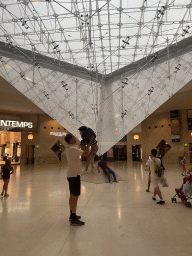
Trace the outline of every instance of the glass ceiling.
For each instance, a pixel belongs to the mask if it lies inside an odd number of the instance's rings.
[[[139,0],[135,1],[131,0],[72,0],[68,1],[56,0],[1,0],[0,19],[0,40],[6,42],[31,50],[35,49],[36,51],[45,55],[93,70],[103,74],[108,74],[136,61],[156,52],[191,35],[191,10],[192,4],[190,0],[169,0],[163,1]]]
[[[0,75],[50,116],[80,139],[78,131],[79,126],[84,125],[90,127],[96,132],[99,145],[99,155],[104,153],[166,101],[187,83],[191,80],[192,69],[191,14],[192,0],[142,1],[125,0],[97,1],[77,0],[70,1],[18,0],[0,0]],[[82,76],[77,72],[65,69],[58,68],[58,63],[64,61],[70,68],[77,66],[81,67],[80,72],[86,71]],[[39,63],[35,62],[39,55],[44,60]],[[45,66],[46,59],[49,65]],[[97,79],[92,79],[94,74]],[[160,52],[157,58],[156,52]]]

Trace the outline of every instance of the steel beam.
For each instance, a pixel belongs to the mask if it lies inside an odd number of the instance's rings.
[[[154,55],[152,54],[135,62],[124,67],[105,76],[106,83],[108,84],[126,77],[126,76],[130,76],[139,72],[158,65],[159,64],[166,61],[170,60],[174,58],[178,58],[179,56],[189,52],[192,51],[192,36],[191,36],[177,43],[170,45],[162,50],[158,51],[158,59],[157,59],[153,62],[151,61]],[[168,49],[167,48],[169,48],[169,57],[167,53]]]
[[[97,76],[96,72],[87,70],[88,69],[75,65],[73,65],[67,62],[61,61],[58,60],[35,52],[35,62],[39,63],[40,67],[70,75],[84,79],[88,80],[97,81]],[[14,59],[33,66],[34,64],[34,52],[18,47],[10,47],[7,43],[0,41],[0,56],[7,57],[11,59]],[[98,74],[100,80],[102,78],[102,74]]]
[[[35,53],[35,61],[44,68],[51,70],[56,71],[73,76],[88,80],[91,80],[97,82],[104,84],[103,82],[105,79],[105,83],[108,84],[126,77],[126,76],[130,76],[137,73],[137,72],[142,71],[155,66],[161,63],[172,59],[189,52],[192,51],[192,36],[179,42],[169,46],[169,55],[168,57],[167,50],[168,50],[166,47],[158,52],[158,58],[153,62],[151,61],[154,55],[152,54],[120,69],[104,76],[101,74],[94,71],[90,71],[85,68],[62,61],[57,60],[53,58],[43,55],[44,54]],[[18,47],[14,47],[10,48],[9,44],[4,42],[0,41],[0,56],[2,56],[17,60],[27,64],[34,65],[34,54],[32,51],[28,50]]]

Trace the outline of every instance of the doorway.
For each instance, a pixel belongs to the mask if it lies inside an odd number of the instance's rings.
[[[113,152],[114,160],[117,161],[127,161],[127,149],[126,145],[115,145],[113,148]]]
[[[141,162],[142,160],[142,150],[141,145],[132,145],[132,161],[134,161]]]
[[[190,163],[192,163],[192,143],[189,143],[189,149],[190,159]]]
[[[35,145],[26,145],[26,160],[27,164],[34,164],[34,160],[36,160],[34,158],[35,154],[34,150],[35,152]]]

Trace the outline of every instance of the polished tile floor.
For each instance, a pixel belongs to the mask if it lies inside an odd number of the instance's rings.
[[[124,162],[110,163],[111,168],[125,180],[118,183],[108,184],[109,183],[97,184],[82,182],[82,194],[79,200],[78,209],[78,214],[82,216],[82,220],[85,221],[85,226],[81,227],[70,226],[68,219],[69,218],[68,197],[69,196],[68,185],[66,178],[66,164],[54,165],[24,166],[15,166],[16,171],[11,177],[9,188],[9,198],[0,198],[0,256],[15,256],[118,256],[151,256],[155,255],[164,256],[187,256],[192,255],[192,228],[191,224],[192,216],[192,208],[186,208],[179,198],[176,203],[171,203],[171,197],[174,196],[174,188],[182,185],[182,177],[180,173],[180,166],[174,165],[166,165],[166,175],[169,182],[169,188],[162,188],[162,192],[166,202],[165,205],[158,205],[151,199],[152,195],[152,186],[150,193],[146,193],[148,172],[145,171],[143,165],[138,163],[128,164]],[[0,184],[2,187],[2,180]]]

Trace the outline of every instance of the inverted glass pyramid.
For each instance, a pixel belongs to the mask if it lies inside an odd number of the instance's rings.
[[[20,1],[12,0],[0,1],[0,52],[1,60],[0,75],[54,119],[79,138],[78,127],[84,125],[90,127],[96,132],[99,143],[99,154],[103,154],[181,88],[191,80],[191,56],[192,52],[191,43],[191,1],[179,0],[171,1],[124,1],[120,0],[102,1],[86,1],[82,0],[64,1],[42,1],[24,0]]]

